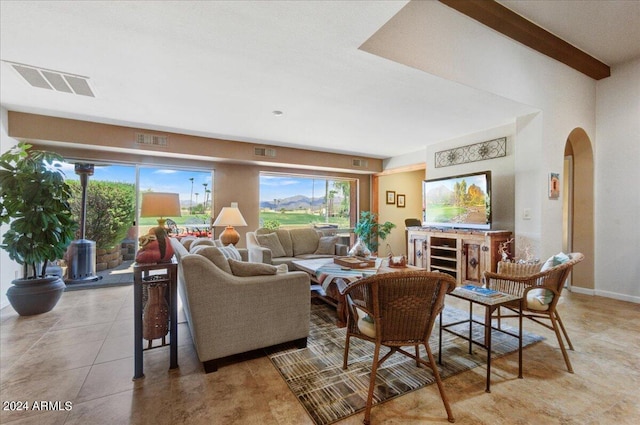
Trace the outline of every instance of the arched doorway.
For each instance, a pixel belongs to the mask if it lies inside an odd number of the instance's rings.
[[[574,268],[570,284],[575,288],[582,288],[591,294],[595,288],[594,281],[594,174],[593,150],[590,139],[582,128],[575,128],[569,135],[565,146],[564,187],[563,224],[563,250],[568,251],[580,252],[585,255],[585,259],[579,267]]]

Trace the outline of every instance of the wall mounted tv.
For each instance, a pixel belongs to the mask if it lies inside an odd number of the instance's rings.
[[[475,173],[425,180],[423,182],[423,213],[422,224],[426,227],[459,228],[464,229],[482,229],[487,230],[491,228],[491,171],[484,171]]]

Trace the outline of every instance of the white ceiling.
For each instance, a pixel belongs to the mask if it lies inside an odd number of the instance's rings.
[[[19,2],[0,1],[0,59],[89,77],[97,96],[93,98],[33,88],[25,83],[6,62],[1,63],[0,102],[6,109],[114,124],[243,141],[347,153],[357,153],[382,158],[423,150],[426,145],[509,123],[528,107],[448,81],[358,50],[360,45],[405,5],[407,1],[281,1],[117,2],[105,1],[77,2],[61,1]],[[640,1],[499,1],[609,65],[640,57]],[[283,116],[274,116],[273,110],[283,110]]]

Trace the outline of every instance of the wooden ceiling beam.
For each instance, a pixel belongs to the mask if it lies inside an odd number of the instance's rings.
[[[563,63],[580,72],[596,80],[602,79],[610,76],[610,70],[609,66],[556,36],[493,0],[438,0],[442,3],[515,40],[537,51]]]

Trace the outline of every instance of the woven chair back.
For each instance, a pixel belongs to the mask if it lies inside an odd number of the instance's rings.
[[[363,307],[374,315],[376,326],[376,335],[383,345],[394,346],[410,345],[428,340],[437,316],[444,307],[444,296],[455,288],[456,282],[454,278],[445,273],[421,271],[411,271],[379,274],[358,281],[350,291],[350,295],[355,304]]]

